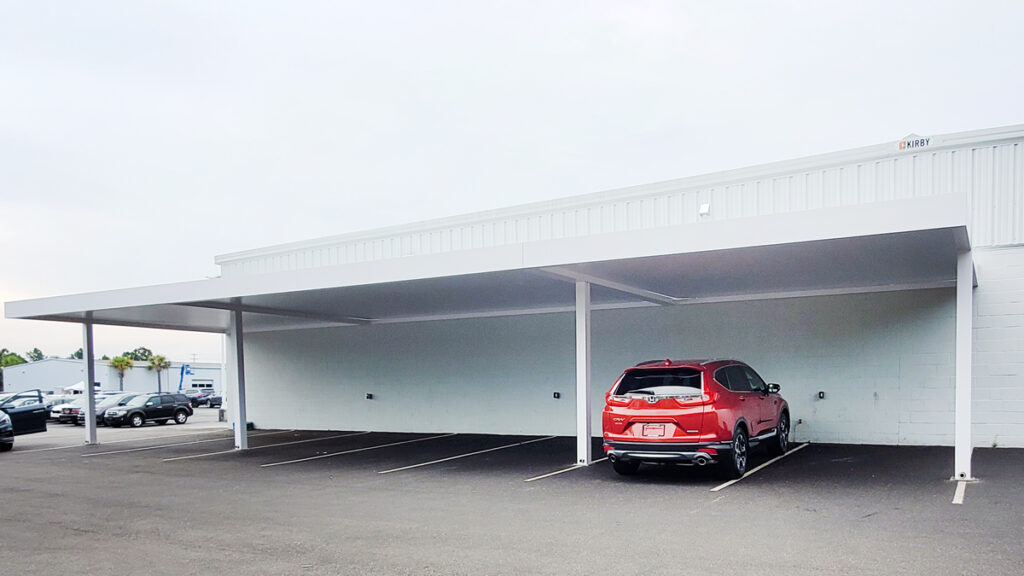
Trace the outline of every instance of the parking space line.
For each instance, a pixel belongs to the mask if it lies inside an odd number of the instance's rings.
[[[369,434],[369,431],[357,432],[324,437],[278,443],[260,446],[250,446],[246,451],[297,444],[314,442],[347,437]],[[198,458],[216,455],[232,453],[237,451],[232,449],[208,453],[189,455],[163,459],[164,462]]]
[[[203,434],[219,433],[229,429],[222,428],[199,432],[193,432],[181,434],[176,434],[161,436],[154,436],[138,438],[131,438],[102,442],[97,443],[102,445],[138,441],[179,437],[192,436]],[[84,443],[78,444],[44,448],[40,448],[25,450],[17,450],[16,453],[26,453],[44,451],[49,451],[83,447],[89,445]]]
[[[952,504],[962,505],[964,500],[967,481],[958,481],[954,496],[952,502]]]
[[[804,443],[790,450],[784,454],[772,459],[749,471],[739,478],[726,482],[711,489],[710,491],[715,492],[719,491],[736,483],[752,475],[758,471],[792,454],[809,445],[809,443]]]
[[[334,453],[317,455],[310,457],[275,463],[264,464],[260,467],[270,467],[296,463],[354,453],[412,443],[453,436],[457,433],[449,433],[440,435],[433,436],[378,445],[355,449]]]
[[[579,469],[587,468],[587,466],[579,465],[573,465],[573,466],[560,470],[523,480],[526,482],[531,482],[561,474],[567,472]],[[590,465],[593,465],[603,461],[608,460],[608,457],[604,457],[597,460],[592,461]]]
[[[152,450],[162,448],[179,446],[211,442],[233,440],[234,436],[231,437],[210,439],[159,445],[128,449],[95,453],[83,454],[80,456],[87,457],[143,451]],[[249,438],[293,432],[295,430],[286,430],[284,431],[269,432],[260,434],[248,434]]]
[[[412,465],[383,471],[378,471],[378,474],[386,474],[430,465],[468,457],[489,452],[511,448],[537,442],[539,442],[556,438],[556,436],[547,436],[549,437],[540,438],[493,448],[487,449],[427,462]]]

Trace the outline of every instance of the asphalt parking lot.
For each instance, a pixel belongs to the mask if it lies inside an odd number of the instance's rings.
[[[554,437],[257,430],[252,433],[250,452],[234,453],[229,429],[187,425],[137,428],[135,440],[34,449],[19,442],[14,451],[0,455],[0,572],[14,574],[82,573],[221,574],[698,574],[1024,574],[1024,499],[1018,485],[1024,476],[1024,450],[988,449],[975,451],[975,473],[981,480],[966,487],[963,504],[951,504],[957,484],[948,481],[953,455],[951,448],[809,445],[727,487],[706,468],[651,468],[634,477],[618,477],[606,462],[564,472],[574,459],[574,438]],[[760,454],[752,466],[768,461]]]

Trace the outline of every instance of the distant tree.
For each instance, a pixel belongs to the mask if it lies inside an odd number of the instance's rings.
[[[43,353],[37,348],[33,348],[32,350],[26,353],[29,361],[36,362],[44,359],[45,357]]]
[[[0,391],[3,391],[3,369],[10,366],[26,363],[25,359],[19,355],[11,352],[7,348],[2,348],[0,351]]]
[[[14,353],[4,349],[1,357],[0,355],[0,367],[6,367],[26,363],[27,361],[23,357],[16,353]]]
[[[118,356],[111,360],[110,365],[119,373],[119,390],[123,392],[123,383],[125,372],[133,367],[133,361],[122,356]],[[158,374],[158,381],[159,379],[159,372]]]
[[[108,356],[108,355],[104,354],[101,358],[101,360],[108,361],[112,359]]]
[[[67,358],[72,359],[78,359],[80,360],[84,358],[84,353],[82,348],[80,348],[72,354]]]
[[[147,369],[156,371],[158,379],[158,392],[162,392],[161,372],[169,368],[171,364],[166,358],[160,355],[153,355],[149,360],[149,364]]]
[[[3,377],[3,370],[1,365],[0,367],[0,392],[4,392]],[[5,348],[0,348],[0,359],[2,359],[9,351]]]
[[[149,362],[153,357],[152,351],[144,347],[138,347],[131,351],[127,351],[122,354],[122,356],[136,362]]]

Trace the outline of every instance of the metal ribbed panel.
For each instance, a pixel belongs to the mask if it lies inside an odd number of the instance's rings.
[[[643,188],[626,190],[618,198],[612,192],[595,201],[593,196],[580,197],[578,205],[487,217],[454,225],[419,225],[411,231],[316,243],[293,249],[270,249],[247,256],[225,258],[221,265],[223,275],[256,274],[515,244],[691,224],[703,219],[723,220],[855,205],[909,198],[961,194],[972,213],[972,243],[975,247],[1024,244],[1024,137],[1017,141],[949,147],[912,153],[904,152],[842,164],[784,172],[756,178],[689,187],[683,179],[674,189],[669,182],[651,186],[650,194],[643,194]],[[701,204],[710,204],[710,215],[699,216]]]

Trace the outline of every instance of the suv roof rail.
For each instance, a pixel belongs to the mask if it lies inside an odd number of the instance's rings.
[[[660,364],[665,364],[666,361],[671,362],[671,359],[658,359],[656,360],[647,360],[636,364],[635,367]]]
[[[743,363],[743,362],[734,358],[712,358],[711,359],[703,360],[700,364],[705,365],[712,363],[721,362],[728,362]]]

